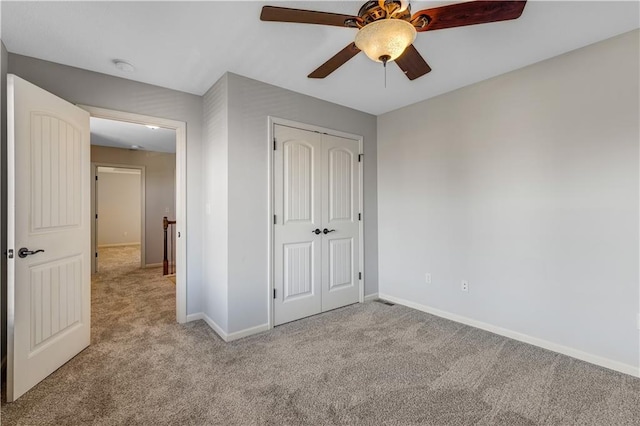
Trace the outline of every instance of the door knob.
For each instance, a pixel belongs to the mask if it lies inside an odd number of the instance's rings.
[[[327,228],[324,228],[322,232],[326,235],[327,234],[331,232],[335,232],[335,229],[328,230]]]
[[[34,251],[31,251],[24,247],[22,248],[20,248],[18,252],[18,256],[21,258],[25,258],[29,255],[32,255],[40,252],[44,252],[44,250],[43,249],[39,249]]]
[[[318,228],[314,230],[311,232],[317,235],[319,235],[322,231]]]

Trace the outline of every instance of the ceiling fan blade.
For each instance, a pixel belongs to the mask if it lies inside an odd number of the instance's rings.
[[[412,17],[413,21],[421,16],[428,16],[429,22],[424,28],[416,28],[419,32],[486,23],[517,19],[522,13],[526,4],[526,0],[506,1],[488,1],[481,0],[454,4],[445,6],[422,10],[416,13]]]
[[[289,22],[296,23],[315,24],[348,27],[347,21],[355,22],[361,18],[355,16],[332,13],[297,9],[271,6],[263,6],[260,18],[263,21]]]
[[[395,62],[410,80],[416,79],[431,71],[431,69],[424,59],[413,45],[408,46],[400,57],[396,58]]]
[[[326,77],[338,68],[344,64],[361,51],[355,45],[355,43],[351,43],[315,70],[310,74],[309,73],[308,78],[316,78],[320,79]]]

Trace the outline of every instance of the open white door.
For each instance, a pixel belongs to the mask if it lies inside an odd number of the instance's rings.
[[[8,249],[13,251],[8,253],[8,330],[7,401],[15,400],[89,345],[90,335],[90,163],[89,113],[55,96],[14,75],[7,75],[8,173]]]

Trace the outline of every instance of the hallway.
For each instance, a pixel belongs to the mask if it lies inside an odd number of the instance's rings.
[[[107,339],[102,333],[112,333],[115,325],[116,329],[140,318],[167,324],[175,323],[175,286],[167,278],[163,277],[161,267],[140,269],[140,245],[118,247],[100,248],[98,254],[99,264],[99,273],[94,275],[92,281],[92,344],[98,343]]]

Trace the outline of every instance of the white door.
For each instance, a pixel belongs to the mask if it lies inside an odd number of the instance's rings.
[[[329,135],[323,135],[323,180],[322,209],[323,221],[323,234],[322,249],[323,253],[322,282],[322,310],[326,311],[357,302],[359,301],[359,187],[358,155],[359,151],[358,141]]]
[[[359,196],[358,141],[280,125],[274,125],[276,147],[274,158],[274,289],[274,324],[277,325],[357,302],[359,298],[359,213]]]
[[[8,260],[8,342],[7,401],[15,400],[90,344],[90,247],[89,196],[90,169],[89,113],[13,75],[7,75],[8,109],[8,248],[14,252]]]
[[[321,194],[322,168],[322,143],[321,134],[277,125],[274,132],[277,143],[274,158],[274,205],[275,223],[274,242],[275,246],[274,261],[277,266],[274,270],[275,287],[274,308],[274,321],[276,325],[284,323],[321,312],[322,294],[321,286],[322,226]]]

